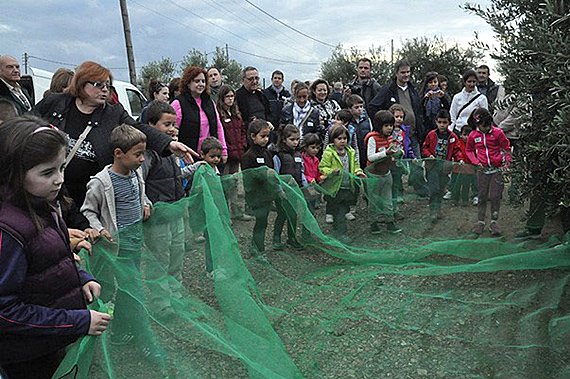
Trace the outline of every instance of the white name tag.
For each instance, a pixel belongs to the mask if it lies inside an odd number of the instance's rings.
[[[482,138],[480,137],[478,137],[474,139],[475,143],[480,143],[482,140]]]
[[[257,163],[264,164],[265,162],[264,158],[256,158]]]
[[[228,118],[223,121],[227,123],[231,122],[231,120],[232,119]]]
[[[297,163],[301,163],[302,162],[302,158],[300,157],[295,157],[295,162]]]
[[[311,121],[310,121],[306,123],[308,124],[307,125],[310,127],[311,127],[315,124]]]
[[[450,138],[449,142],[452,143],[456,142],[455,141],[455,138]]]

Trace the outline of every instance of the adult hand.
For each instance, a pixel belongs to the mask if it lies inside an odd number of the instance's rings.
[[[99,297],[101,292],[101,288],[100,284],[94,281],[90,281],[83,285],[82,290],[86,300],[88,304],[89,303],[93,302],[95,299]]]
[[[176,141],[172,141],[169,145],[170,151],[174,154],[183,158],[185,162],[189,164],[194,163],[193,157],[200,157],[195,151],[184,144],[180,142]]]
[[[88,335],[97,336],[101,335],[107,328],[112,317],[108,314],[99,312],[93,310],[89,310],[91,318]]]

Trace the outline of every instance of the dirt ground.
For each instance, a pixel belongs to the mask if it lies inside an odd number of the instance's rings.
[[[284,310],[284,314],[270,321],[291,357],[304,376],[310,378],[541,378],[558,377],[568,361],[568,352],[559,352],[544,346],[529,348],[512,348],[513,344],[527,344],[529,330],[543,329],[541,324],[523,323],[530,310],[545,301],[539,291],[504,311],[488,305],[516,298],[521,290],[534,286],[543,287],[553,286],[568,275],[568,270],[502,271],[490,273],[455,274],[439,276],[405,276],[383,272],[384,267],[376,265],[356,265],[313,249],[271,251],[271,238],[275,212],[271,212],[266,241],[268,264],[248,257],[253,222],[234,221],[234,230],[245,262],[266,304]],[[360,200],[355,208],[356,221],[348,221],[348,235],[360,246],[376,249],[423,244],[433,240],[474,238],[470,231],[476,218],[477,206],[457,207],[444,200],[441,220],[434,224],[430,223],[428,200],[408,193],[400,207],[398,224],[404,231],[396,236],[386,232],[379,235],[370,235],[365,201]],[[199,247],[188,256],[185,265],[185,285],[191,293],[217,309],[212,280],[205,280],[202,251]],[[514,234],[524,226],[526,204],[518,207],[508,206],[504,200],[500,218],[504,241],[512,241]],[[215,375],[205,377],[228,378],[247,377],[247,372],[236,359],[222,358]],[[569,307],[569,296],[564,289],[564,295],[546,311],[551,317]],[[543,241],[561,233],[559,222],[552,218],[544,229]],[[317,220],[325,233],[329,233],[331,225],[325,224],[324,206],[317,211]],[[205,351],[194,351],[196,359],[218,354]],[[444,256],[438,263],[444,265],[459,258],[451,257],[447,263]],[[548,340],[547,333],[535,338]],[[482,238],[490,236],[487,230]]]

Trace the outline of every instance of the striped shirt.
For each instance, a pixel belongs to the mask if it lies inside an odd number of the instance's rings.
[[[111,179],[114,192],[114,194],[117,224],[118,230],[141,221],[143,217],[143,207],[141,199],[140,187],[136,173],[132,170],[129,176],[124,176],[109,170],[109,174]]]

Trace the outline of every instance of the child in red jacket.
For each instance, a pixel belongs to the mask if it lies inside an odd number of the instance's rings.
[[[473,164],[478,167],[477,175],[478,195],[479,199],[478,210],[478,219],[472,231],[479,236],[484,231],[487,201],[491,203],[491,221],[489,228],[491,235],[497,236],[502,234],[497,222],[502,194],[504,188],[503,171],[509,168],[511,157],[511,151],[509,141],[502,130],[493,125],[493,119],[489,111],[483,108],[478,108],[473,111],[468,120],[468,124],[474,129],[469,135],[466,148],[466,155]]]
[[[463,157],[458,144],[458,138],[456,134],[448,130],[451,120],[449,112],[445,109],[440,109],[435,118],[437,129],[431,130],[427,135],[422,148],[422,156],[429,159],[426,163],[426,168],[428,187],[430,199],[430,217],[432,222],[436,222],[440,217],[441,205],[442,199],[448,180],[448,176],[451,171],[451,161],[463,163]]]

